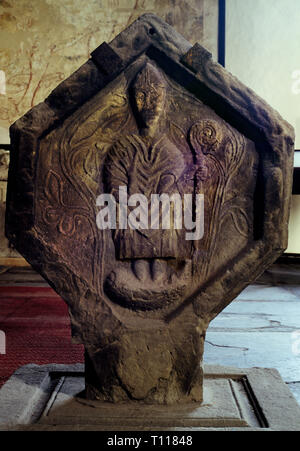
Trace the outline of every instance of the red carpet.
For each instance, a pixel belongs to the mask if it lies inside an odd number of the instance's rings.
[[[6,344],[5,354],[0,354],[0,387],[18,367],[30,363],[41,364],[54,363],[61,363],[68,364],[84,362],[83,351],[83,346],[72,344],[71,339],[70,324],[67,306],[59,296],[49,287],[0,287],[0,331],[4,332]],[[3,351],[3,339],[0,343],[0,351]],[[4,337],[1,332],[0,339]]]

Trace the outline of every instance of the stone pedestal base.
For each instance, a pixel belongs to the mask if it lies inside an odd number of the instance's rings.
[[[140,431],[163,430],[283,430],[300,430],[300,408],[290,391],[276,370],[263,368],[241,369],[208,365],[204,366],[204,400],[202,404],[192,403],[168,406],[160,405],[150,405],[133,402],[115,404],[84,399],[84,365],[54,365],[27,365],[18,369],[0,391],[0,430],[93,430],[116,431],[133,430]]]

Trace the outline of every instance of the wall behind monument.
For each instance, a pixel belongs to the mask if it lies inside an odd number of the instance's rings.
[[[296,136],[295,148],[300,150],[300,26],[300,0],[253,0],[249,1],[239,0],[226,0],[226,69],[235,75],[245,84],[251,88],[281,114],[295,128]],[[291,216],[289,226],[289,240],[288,253],[300,253],[300,195],[294,195],[292,201]],[[295,166],[300,167],[300,158],[298,154],[295,159]]]
[[[88,60],[91,52],[104,41],[109,42],[119,33],[143,13],[153,12],[171,25],[192,44],[199,42],[210,51],[217,60],[218,38],[218,0],[90,0],[86,3],[79,0],[0,0],[0,144],[9,144],[8,127],[34,106],[44,100],[55,87]],[[4,221],[3,214],[5,208],[3,201],[5,197],[5,180],[2,189],[2,202],[0,226],[0,257],[12,257],[12,252],[8,249],[3,230]]]

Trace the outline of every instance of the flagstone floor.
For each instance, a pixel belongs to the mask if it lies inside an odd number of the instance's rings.
[[[204,356],[204,362],[242,368],[255,367],[276,368],[293,393],[300,405],[300,285],[288,285],[279,286],[267,285],[252,285],[248,287],[217,317],[211,323],[207,332]]]

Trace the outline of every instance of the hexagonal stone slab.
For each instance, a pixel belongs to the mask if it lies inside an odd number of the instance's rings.
[[[11,127],[12,151],[8,186],[7,219],[7,235],[17,249],[63,298],[69,306],[73,337],[86,347],[86,397],[116,402],[130,399],[150,403],[201,402],[203,377],[201,363],[205,333],[209,322],[286,249],[293,166],[293,129],[268,105],[212,59],[210,54],[198,44],[192,46],[156,16],[147,14],[140,18],[108,44],[104,43],[92,53],[91,59],[54,90],[44,102],[31,110]],[[173,201],[164,205],[162,196],[166,196]]]

